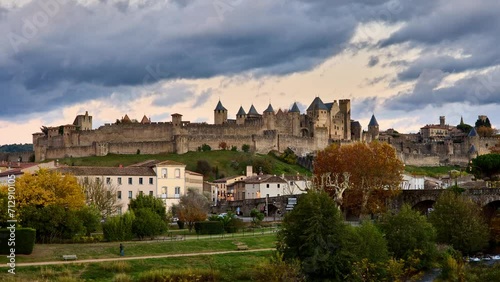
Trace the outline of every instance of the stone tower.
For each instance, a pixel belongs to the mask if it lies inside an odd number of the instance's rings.
[[[236,115],[236,124],[241,125],[243,125],[245,122],[246,117],[246,113],[242,107],[241,105],[240,108]]]
[[[173,131],[174,135],[179,135],[181,130],[182,124],[182,115],[177,113],[175,113],[171,115],[172,119]]]
[[[351,103],[349,99],[343,99],[339,100],[339,106],[340,110],[343,114],[344,135],[342,139],[349,140],[351,139],[351,129],[350,125],[351,119]]]
[[[265,125],[267,130],[274,130],[275,128],[275,113],[273,108],[271,104],[269,104],[268,108],[263,112],[263,116],[264,122]]]
[[[441,116],[439,117],[440,121],[440,127],[444,128],[445,126],[445,116]]]
[[[290,115],[292,128],[292,135],[297,136],[301,136],[301,133],[300,128],[301,130],[300,123],[300,111],[296,103],[295,101],[288,113]]]
[[[372,142],[370,141],[378,140],[379,134],[379,125],[374,115],[375,114],[373,114],[370,121],[368,125],[368,135],[367,142]]]
[[[328,125],[328,109],[321,99],[318,97],[316,97],[311,104],[307,109],[307,114],[312,120],[315,128],[318,127],[327,127]]]
[[[87,112],[86,110],[85,115],[78,115],[75,119],[73,123],[78,129],[79,130],[92,130],[92,116],[89,116],[88,114],[88,110]]]
[[[219,101],[215,109],[214,110],[214,124],[217,125],[221,125],[227,123],[227,110],[222,104],[220,100]]]

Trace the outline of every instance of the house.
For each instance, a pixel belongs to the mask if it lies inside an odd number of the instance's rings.
[[[175,161],[168,160],[157,163],[154,168],[153,168],[157,176],[157,188],[156,193],[162,200],[163,198],[167,210],[171,208],[173,204],[174,205],[179,203],[180,197],[186,193],[186,171],[185,169],[186,165]]]
[[[186,186],[186,192],[190,189],[196,190],[198,193],[203,194],[203,175],[199,173],[187,170],[185,170]]]
[[[213,202],[217,202],[223,200],[228,200],[227,193],[227,186],[237,181],[241,181],[245,179],[247,176],[243,175],[238,175],[240,176],[231,176],[215,180],[212,183],[215,190],[211,193],[212,197],[217,197],[216,201]]]
[[[118,209],[118,214],[126,212],[131,199],[142,193],[152,195],[156,195],[156,189],[157,179],[155,171],[149,167],[100,167],[78,166],[70,166],[68,167],[60,167],[57,170],[64,174],[72,174],[80,181],[84,183],[91,180],[98,181],[102,181],[107,185],[111,185],[116,186],[117,191],[118,205],[122,205]]]
[[[270,197],[274,197],[286,194],[289,194],[288,182],[284,179],[278,176],[274,175],[255,175],[257,176],[252,176],[245,179],[245,187],[246,199],[252,199]]]
[[[28,173],[33,174],[38,170],[42,168],[51,169],[55,168],[57,166],[57,162],[53,161],[45,163],[32,163],[10,162],[6,162],[4,161],[0,163],[0,185],[3,185],[7,183],[8,177],[10,175],[15,175],[17,178],[22,176],[23,174]]]

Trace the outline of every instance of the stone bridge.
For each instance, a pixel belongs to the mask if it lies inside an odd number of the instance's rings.
[[[291,197],[300,199],[300,195],[285,195],[287,196],[269,197],[266,202],[266,198],[251,199],[236,201],[230,201],[222,202],[212,208],[212,213],[219,213],[229,211],[236,211],[239,209],[244,216],[249,216],[252,209],[255,208],[264,212],[268,206],[269,216],[274,216],[285,212],[288,201]],[[432,207],[440,195],[446,189],[435,189],[431,190],[403,190],[399,196],[392,201],[392,208],[396,209],[400,209],[403,204],[407,203],[413,208],[425,213]],[[463,192],[464,195],[482,207],[486,215],[491,216],[496,210],[500,208],[500,188],[483,188],[479,189],[468,189]]]
[[[413,208],[419,209],[425,207],[431,207],[437,199],[445,189],[434,189],[432,190],[405,190],[395,199],[394,199],[392,204],[393,208],[399,209],[403,203],[407,203]],[[466,196],[483,208],[494,205],[500,205],[500,188],[483,188],[479,189],[466,189],[462,195]]]

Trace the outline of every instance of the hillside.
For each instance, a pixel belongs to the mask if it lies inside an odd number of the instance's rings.
[[[215,172],[217,171],[217,178],[234,175],[240,175],[245,173],[247,165],[253,165],[256,173],[261,167],[263,172],[278,175],[283,174],[295,174],[297,173],[311,175],[309,171],[297,165],[291,165],[281,161],[275,157],[268,155],[256,154],[233,151],[219,151],[197,152],[189,152],[181,155],[177,154],[161,154],[149,155],[145,154],[131,155],[122,155],[110,154],[106,156],[98,157],[66,158],[58,160],[60,164],[79,166],[117,166],[121,165],[126,166],[136,163],[148,160],[170,160],[186,164],[186,169],[193,171],[198,171],[197,166],[198,161],[204,160],[209,164],[213,172],[208,174],[208,179],[212,180],[216,178]]]

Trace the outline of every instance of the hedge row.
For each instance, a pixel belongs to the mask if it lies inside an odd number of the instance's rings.
[[[11,229],[3,228],[5,229],[0,229],[0,254],[5,254],[9,255],[11,252],[11,248],[15,249],[15,254],[26,254],[28,255],[32,253],[35,244],[36,236],[36,230],[31,228],[16,228],[14,233],[11,234]],[[8,240],[12,238],[11,242]]]
[[[195,223],[194,227],[197,234],[199,235],[216,234],[220,234],[224,233],[224,227],[222,222],[218,221],[205,221],[201,222],[195,222]]]

